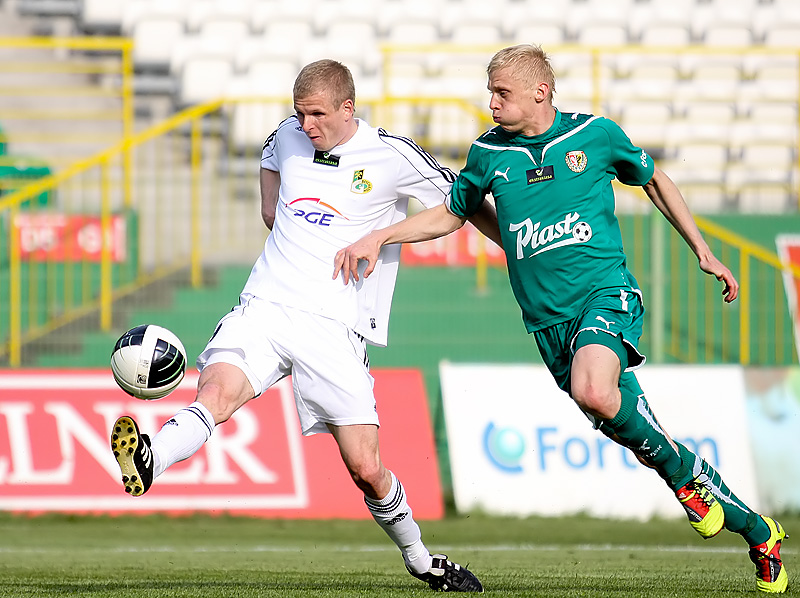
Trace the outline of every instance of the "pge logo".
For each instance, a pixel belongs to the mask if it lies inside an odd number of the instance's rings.
[[[347,217],[331,206],[325,203],[320,198],[298,198],[288,204],[288,207],[294,211],[294,216],[303,218],[311,224],[322,226],[330,226],[335,217],[340,217],[349,220]],[[301,207],[293,207],[300,202],[307,202],[314,204],[314,208],[304,203]],[[331,211],[321,211],[315,208],[317,205]]]
[[[483,439],[483,448],[488,459],[497,468],[507,473],[521,473],[523,469],[520,462],[525,450],[525,439],[519,431],[513,428],[498,428],[491,421],[485,428]]]

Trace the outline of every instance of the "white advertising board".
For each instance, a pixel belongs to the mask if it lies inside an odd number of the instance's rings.
[[[479,511],[502,515],[561,515],[583,513],[598,517],[638,519],[685,516],[682,508],[660,477],[637,461],[633,454],[599,433],[565,393],[559,389],[544,366],[458,364],[441,363],[440,370],[455,501],[459,512]],[[664,428],[674,438],[702,456],[719,471],[730,488],[752,508],[759,509],[754,467],[746,418],[743,371],[739,366],[646,366],[636,374],[654,413]]]

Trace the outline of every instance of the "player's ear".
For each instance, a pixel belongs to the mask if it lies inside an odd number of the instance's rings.
[[[348,119],[354,115],[355,109],[354,103],[352,99],[346,99],[342,105],[342,111],[344,112]]]
[[[549,97],[550,91],[550,86],[545,82],[540,82],[537,86],[534,93],[535,100],[538,102],[544,102]]]

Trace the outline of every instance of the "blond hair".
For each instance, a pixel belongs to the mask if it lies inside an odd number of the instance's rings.
[[[539,45],[524,44],[503,48],[495,54],[488,65],[487,72],[490,79],[497,72],[504,69],[510,69],[513,77],[533,89],[540,83],[548,83],[549,89],[548,100],[552,103],[555,86],[555,75],[548,56]]]
[[[355,104],[355,87],[352,75],[349,69],[341,63],[331,59],[324,59],[306,65],[297,76],[293,88],[293,99],[304,99],[317,93],[323,93],[330,99],[337,110],[348,98]]]

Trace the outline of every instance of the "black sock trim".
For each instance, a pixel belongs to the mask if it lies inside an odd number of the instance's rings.
[[[183,409],[184,412],[190,413],[198,417],[208,431],[209,436],[213,433],[213,428],[211,427],[200,409],[196,407],[189,406]]]

